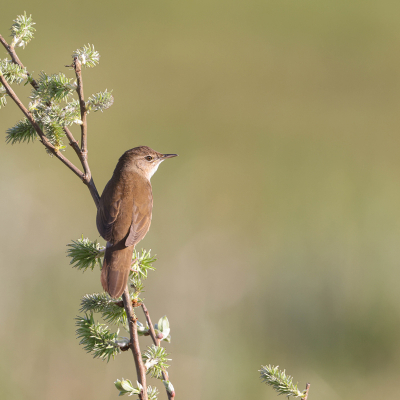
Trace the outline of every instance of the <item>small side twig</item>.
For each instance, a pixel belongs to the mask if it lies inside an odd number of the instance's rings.
[[[135,363],[138,381],[143,387],[143,391],[140,397],[141,400],[148,400],[147,392],[146,377],[146,370],[143,362],[139,344],[139,339],[137,331],[137,320],[135,315],[133,309],[128,286],[127,286],[122,296],[127,317],[129,325],[131,348]]]
[[[79,101],[81,114],[81,122],[82,120],[81,129],[81,150],[82,164],[84,168],[85,174],[85,180],[91,180],[91,174],[87,160],[87,112],[84,97],[83,85],[81,69],[81,63],[78,57],[74,57],[74,61],[73,65],[75,72],[77,80],[77,92],[79,97]]]
[[[89,171],[90,180],[87,180],[87,172],[83,176],[83,182],[87,185],[90,192],[97,208],[99,207],[100,197],[98,193],[97,189],[91,176],[91,174],[87,159],[83,155],[80,148],[78,143],[71,132],[65,125],[63,129],[69,141],[70,146],[73,148],[79,159],[85,171]]]
[[[310,383],[307,383],[306,386],[305,396],[301,399],[303,400],[307,400],[310,386]]]
[[[152,337],[153,342],[155,346],[160,346],[160,342],[161,340],[157,338],[154,327],[151,320],[150,315],[144,303],[141,304],[141,305],[146,318],[147,323],[149,327],[150,332],[150,336]],[[163,379],[164,381],[168,381],[169,380],[169,376],[166,370],[164,368],[162,372]],[[174,398],[168,390],[166,390],[167,394],[169,400],[171,400]]]
[[[79,159],[81,158],[81,154],[78,142],[77,142],[72,133],[67,126],[63,126],[64,133],[65,133],[69,141],[70,146],[72,147],[79,158]]]
[[[150,336],[152,337],[153,342],[157,347],[160,346],[160,339],[157,338],[154,327],[151,320],[149,313],[144,303],[141,304],[141,305],[146,318],[147,323],[149,327],[150,332]]]

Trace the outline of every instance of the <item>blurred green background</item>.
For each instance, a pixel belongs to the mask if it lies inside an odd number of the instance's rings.
[[[310,400],[399,398],[400,350],[400,113],[400,2],[391,0],[261,1],[78,1],[3,2],[0,17],[0,32],[5,38],[16,14],[32,13],[37,29],[35,39],[18,55],[31,72],[67,72],[73,50],[91,42],[101,54],[100,66],[84,72],[85,95],[111,88],[116,100],[110,111],[89,115],[89,161],[100,193],[124,150],[145,144],[163,153],[177,152],[181,157],[164,163],[153,178],[154,209],[153,224],[142,245],[158,254],[157,269],[146,283],[146,303],[154,321],[166,313],[172,325],[172,343],[167,347],[173,358],[170,374],[179,399],[276,399],[276,393],[258,381],[260,364],[278,364],[297,379],[301,388],[311,381]],[[87,356],[76,340],[74,321],[82,295],[100,290],[99,271],[83,274],[71,269],[65,256],[66,244],[82,234],[96,240],[95,209],[88,191],[59,161],[48,157],[40,143],[13,146],[0,144],[0,294],[1,298],[0,399],[112,399],[118,395],[113,383],[119,377],[136,380],[132,355],[124,354],[108,364]],[[0,113],[1,132],[12,126],[23,116],[11,101]],[[16,87],[16,91],[26,100],[28,87]],[[69,148],[65,154],[75,160]],[[144,337],[142,347],[151,342]]]

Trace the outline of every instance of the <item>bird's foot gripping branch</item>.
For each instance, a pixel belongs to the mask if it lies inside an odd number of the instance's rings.
[[[96,358],[108,361],[124,351],[131,349],[135,356],[136,351],[140,352],[138,338],[140,336],[149,336],[154,343],[137,357],[141,366],[139,377],[141,381],[135,387],[130,380],[117,380],[114,384],[121,394],[138,395],[142,399],[145,392],[142,387],[146,387],[146,374],[163,382],[169,399],[175,398],[175,392],[167,373],[169,359],[165,348],[160,346],[160,342],[170,342],[171,338],[169,322],[166,316],[159,319],[158,323],[153,325],[148,311],[140,295],[144,287],[143,281],[148,278],[148,272],[156,270],[153,264],[157,259],[148,251],[143,250],[139,253],[135,250],[133,254],[131,269],[129,277],[129,290],[124,293],[126,299],[113,299],[106,293],[86,294],[81,301],[81,315],[76,318],[76,334],[85,350]],[[104,250],[97,241],[92,242],[88,239],[82,238],[69,244],[67,252],[72,266],[80,270],[85,271],[89,269],[94,270],[96,266],[101,267],[101,260],[104,255]],[[157,387],[147,386],[147,398],[153,400],[157,399]],[[106,324],[115,325],[117,329],[114,333],[105,324],[95,321],[94,314],[98,314]],[[144,314],[145,323],[140,323],[134,308],[141,308]],[[129,338],[120,334],[120,328],[130,334]],[[126,307],[126,300],[129,302],[130,307]],[[126,309],[132,310],[129,316]]]

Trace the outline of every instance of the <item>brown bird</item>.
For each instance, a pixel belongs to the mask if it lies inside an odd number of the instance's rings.
[[[176,154],[161,154],[146,146],[141,146],[126,151],[119,160],[112,177],[107,184],[100,199],[97,215],[96,222],[99,233],[107,242],[101,275],[102,288],[113,298],[121,296],[127,284],[129,273],[131,267],[133,251],[137,243],[142,240],[148,231],[151,223],[153,202],[150,179],[157,169],[160,163],[165,159],[177,156]]]

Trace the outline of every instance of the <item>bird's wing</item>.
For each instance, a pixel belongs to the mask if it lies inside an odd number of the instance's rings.
[[[128,236],[125,242],[125,246],[130,246],[134,245],[144,238],[149,229],[151,221],[152,211],[152,206],[153,204],[151,190],[148,194],[141,199],[135,199],[133,205],[133,211],[132,224],[131,224]]]
[[[119,213],[122,199],[122,189],[121,185],[112,185],[111,180],[106,186],[100,200],[99,209],[98,207],[96,222],[98,230],[101,236],[107,241],[111,241],[112,237],[112,231],[113,225],[116,220]]]

